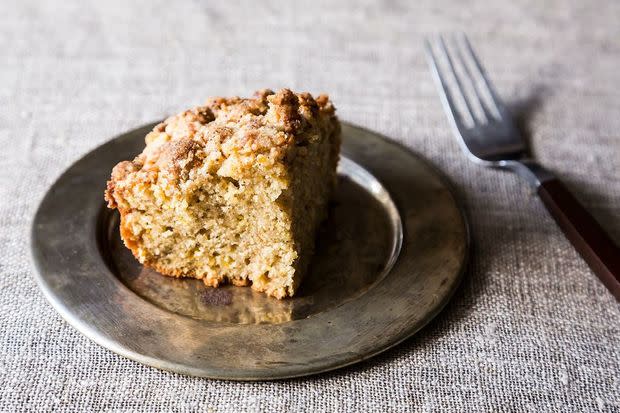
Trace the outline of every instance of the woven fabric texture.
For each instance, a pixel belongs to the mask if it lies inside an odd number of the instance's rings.
[[[571,1],[449,2],[444,0],[420,1],[208,2],[40,1],[1,1],[0,46],[0,252],[0,411],[104,411],[245,412],[276,411],[393,412],[479,411],[620,412],[620,307],[579,257],[531,190],[514,175],[480,168],[466,160],[450,131],[424,58],[422,39],[429,33],[467,31],[502,96],[509,102],[529,136],[535,157],[557,173],[618,242],[620,235],[620,3],[612,1]],[[449,176],[470,217],[473,241],[471,263],[461,287],[447,308],[425,330],[393,349],[360,365],[309,378],[271,382],[241,383],[192,378],[153,369],[115,355],[80,335],[51,308],[35,285],[30,267],[29,234],[32,215],[48,187],[73,161],[115,135],[203,101],[209,95],[246,95],[263,87],[329,92],[342,119],[378,131],[422,154]]]

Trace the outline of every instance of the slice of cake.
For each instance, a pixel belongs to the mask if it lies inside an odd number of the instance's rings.
[[[228,281],[238,286],[251,285],[253,289],[278,298],[293,296],[307,267],[313,251],[317,227],[326,216],[328,197],[335,184],[340,141],[340,128],[333,105],[324,94],[315,99],[308,93],[296,94],[285,88],[276,93],[268,90],[257,92],[254,98],[211,98],[206,104],[171,117],[156,126],[146,137],[146,148],[132,161],[123,161],[114,167],[105,195],[109,207],[120,211],[120,232],[125,244],[140,262],[167,276],[201,278],[207,286],[216,287]]]

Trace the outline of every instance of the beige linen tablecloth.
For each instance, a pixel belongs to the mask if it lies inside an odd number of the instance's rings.
[[[534,154],[558,174],[618,241],[620,237],[620,2],[608,1],[515,1],[505,2],[389,1],[237,2],[161,1],[156,2],[6,1],[0,4],[0,284],[0,411],[176,411],[245,412],[274,411],[422,411],[494,411],[620,412],[620,307],[579,257],[528,187],[514,176],[477,167],[465,159],[450,132],[424,58],[422,42],[424,34],[462,30],[468,32],[503,97],[514,105],[531,137]],[[77,158],[115,135],[197,103],[210,95],[248,94],[263,87],[330,92],[341,118],[382,133],[427,157],[451,178],[470,216],[474,246],[469,269],[458,293],[440,316],[419,334],[386,353],[359,365],[316,377],[275,382],[241,383],[198,379],[155,370],[117,356],[77,333],[49,306],[34,283],[29,263],[29,222],[48,186]]]

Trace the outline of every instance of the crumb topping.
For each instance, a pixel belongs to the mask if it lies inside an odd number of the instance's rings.
[[[295,93],[288,89],[281,89],[277,93],[265,88],[254,93],[253,98],[228,97],[213,97],[208,99],[204,105],[193,108],[168,118],[156,126],[145,138],[146,146],[143,152],[132,161],[122,162],[115,167],[105,195],[111,208],[115,206],[114,191],[119,182],[131,175],[133,181],[152,181],[163,175],[170,181],[189,180],[191,169],[201,163],[211,174],[227,168],[226,161],[233,157],[235,165],[251,164],[259,157],[264,162],[272,164],[294,159],[310,141],[335,133],[338,126],[333,105],[326,94],[319,95],[316,99],[309,93]]]

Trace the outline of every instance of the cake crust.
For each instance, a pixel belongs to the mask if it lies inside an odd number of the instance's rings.
[[[247,285],[278,298],[293,296],[314,249],[314,235],[321,220],[325,218],[327,199],[335,183],[335,173],[340,143],[340,128],[333,105],[325,94],[314,99],[309,93],[294,93],[286,88],[276,92],[266,89],[255,93],[253,98],[209,98],[206,103],[171,117],[154,127],[145,139],[145,149],[134,160],[121,162],[114,167],[105,192],[108,207],[118,209],[121,216],[120,232],[125,244],[139,261],[165,275],[200,278],[209,286],[215,287],[227,282],[237,285]]]

